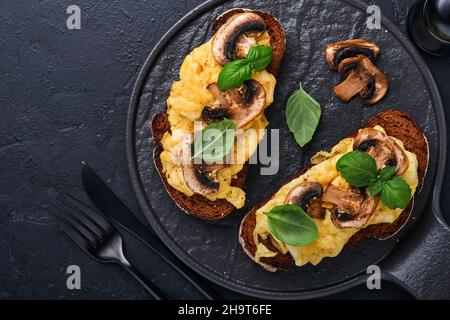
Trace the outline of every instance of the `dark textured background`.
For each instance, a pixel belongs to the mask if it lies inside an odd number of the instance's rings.
[[[81,160],[86,160],[108,181],[117,193],[135,213],[139,211],[128,176],[125,153],[124,134],[128,102],[139,68],[155,43],[182,15],[203,1],[95,1],[91,0],[69,1],[56,0],[47,1],[3,0],[0,4],[1,19],[0,24],[0,104],[2,112],[0,136],[0,298],[99,298],[144,299],[149,297],[139,285],[117,266],[99,264],[82,253],[58,228],[47,214],[47,209],[54,195],[53,184],[79,196],[85,197],[79,177]],[[198,298],[197,294],[175,274],[156,259],[148,259],[149,252],[130,237],[125,237],[126,249],[131,260],[164,287],[171,295],[181,298]],[[423,55],[435,78],[445,106],[450,102],[450,59]],[[334,298],[408,298],[406,292],[386,282],[381,291],[370,291],[361,286],[332,297]],[[382,12],[403,30],[408,8],[413,1],[380,1],[373,2],[381,6]],[[80,265],[82,272],[82,290],[70,291],[66,289],[66,267],[71,264]],[[67,30],[65,9],[73,3],[82,8],[82,30]],[[450,192],[445,191],[442,198],[444,214],[448,222],[450,214],[446,204],[450,198]],[[450,176],[445,179],[444,190],[449,190]],[[226,297],[242,297],[223,290]]]

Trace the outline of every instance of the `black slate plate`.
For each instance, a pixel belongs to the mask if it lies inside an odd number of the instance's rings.
[[[422,211],[431,189],[437,163],[441,152],[439,142],[445,129],[442,119],[443,112],[438,93],[426,67],[408,40],[388,20],[382,19],[382,30],[369,30],[366,26],[366,6],[356,1],[313,1],[263,0],[256,2],[239,0],[235,1],[209,1],[189,13],[166,34],[149,56],[137,80],[129,111],[127,138],[130,173],[140,205],[153,228],[170,249],[192,268],[211,280],[231,289],[255,296],[292,298],[322,295],[348,286],[359,281],[367,266],[379,262],[395,247],[398,240]],[[183,214],[168,196],[154,167],[152,156],[154,145],[151,135],[150,124],[153,115],[165,110],[165,102],[173,82],[178,79],[178,70],[184,58],[191,50],[211,37],[210,25],[218,14],[232,7],[244,7],[270,12],[281,21],[286,31],[287,50],[277,78],[276,99],[266,112],[271,128],[280,128],[280,170],[276,176],[260,176],[258,166],[252,166],[246,186],[247,196],[246,206],[220,222],[207,222]],[[336,258],[326,259],[316,267],[306,266],[272,274],[255,264],[244,254],[237,240],[240,221],[247,210],[280,187],[282,183],[297,173],[317,150],[329,149],[339,140],[358,128],[373,115],[390,108],[395,108],[409,113],[418,122],[429,141],[430,155],[429,170],[423,187],[417,198],[410,222],[404,230],[391,239],[382,242],[372,239],[345,250]],[[328,43],[351,38],[368,38],[378,43],[383,50],[376,64],[390,77],[390,92],[382,102],[373,107],[364,107],[357,98],[347,104],[341,103],[331,91],[339,77],[330,70],[324,61],[324,48]],[[307,147],[300,149],[286,127],[284,113],[286,99],[298,86],[301,81],[308,92],[320,102],[323,112],[321,122],[313,140]]]

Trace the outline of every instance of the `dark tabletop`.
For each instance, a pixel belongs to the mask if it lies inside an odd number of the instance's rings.
[[[127,109],[130,96],[138,71],[152,48],[160,38],[176,21],[202,1],[159,0],[155,1],[81,0],[28,1],[22,0],[2,0],[0,4],[1,19],[0,26],[0,164],[0,298],[39,298],[148,299],[148,295],[131,277],[117,266],[100,264],[88,257],[71,242],[53,221],[47,212],[55,196],[54,186],[58,187],[86,200],[80,179],[81,160],[85,160],[101,174],[130,208],[143,220],[128,175],[124,141]],[[125,249],[131,261],[159,284],[171,295],[178,298],[199,298],[196,292],[158,259],[148,257],[153,253],[125,234]],[[422,54],[435,78],[445,107],[450,103],[450,59]],[[406,292],[392,284],[383,281],[382,290],[369,290],[362,286],[341,293],[331,298],[410,298]],[[381,7],[383,13],[404,31],[407,11],[413,0],[380,0],[372,2]],[[66,8],[73,3],[82,9],[81,30],[68,30],[66,26]],[[81,268],[81,290],[68,290],[66,286],[66,268],[73,263]],[[446,220],[450,221],[450,211],[446,205],[450,199],[450,170],[447,171],[443,188],[442,207]],[[228,298],[245,298],[226,290],[218,288]],[[447,123],[450,123],[450,113],[447,112]]]

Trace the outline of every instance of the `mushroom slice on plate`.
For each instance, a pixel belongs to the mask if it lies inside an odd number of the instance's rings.
[[[334,91],[338,98],[345,102],[347,102],[358,93],[367,105],[371,105],[376,103],[384,97],[388,89],[389,85],[387,77],[364,55],[359,55],[355,57],[344,59],[339,65],[338,72],[343,76],[343,81],[334,87]]]
[[[373,62],[375,62],[376,58],[379,54],[380,50],[379,46],[375,43],[369,40],[363,39],[350,39],[352,40],[347,40],[330,44],[326,48],[325,52],[326,60],[329,66],[334,70],[336,70],[341,62],[345,59],[356,56],[361,54],[365,56]]]
[[[312,218],[321,219],[325,218],[325,212],[321,205],[322,203],[321,199],[323,193],[323,189],[321,184],[313,182],[304,182],[298,185],[297,185],[290,190],[285,200],[284,204],[294,204],[299,206],[309,214]]]
[[[360,129],[354,141],[353,149],[366,152],[374,158],[377,164],[377,168],[379,169],[385,166],[396,166],[396,175],[400,175],[408,169],[409,162],[405,153],[395,141],[386,134],[378,130],[371,128],[367,128],[363,129]]]
[[[361,228],[366,225],[368,221],[373,214],[379,202],[379,196],[371,197],[367,188],[360,189],[356,188],[349,190],[345,190],[330,184],[326,188],[323,194],[322,201],[329,202],[335,206],[331,213],[331,218],[334,225],[339,228]]]
[[[267,28],[266,23],[260,15],[252,12],[246,12],[237,14],[229,18],[226,23],[221,26],[216,32],[212,41],[212,53],[217,63],[223,65],[236,59],[243,58],[246,56],[250,47],[256,45],[256,40]]]
[[[182,157],[182,170],[184,179],[187,186],[191,191],[197,194],[203,195],[208,195],[218,191],[219,187],[219,183],[211,178],[210,175],[212,167],[208,168],[209,167],[202,164],[196,164],[192,158],[192,144],[190,139],[185,139],[182,143],[181,149]]]
[[[203,109],[202,116],[203,121],[207,122],[212,122],[226,117],[235,123],[237,129],[244,127],[264,111],[265,105],[265,89],[260,83],[252,79],[247,81],[240,88],[230,89],[223,91],[220,90],[216,83],[213,83],[207,86],[213,96],[217,99],[216,103]]]

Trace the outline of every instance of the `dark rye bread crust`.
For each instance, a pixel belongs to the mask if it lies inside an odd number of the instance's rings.
[[[153,155],[155,166],[160,176],[167,191],[178,207],[186,213],[196,217],[208,220],[216,220],[223,219],[235,209],[233,205],[224,199],[219,199],[215,201],[211,201],[201,195],[195,194],[189,197],[175,189],[168,183],[165,175],[162,171],[162,164],[160,159],[160,155],[163,149],[160,143],[165,132],[170,132],[170,124],[166,114],[156,114],[152,120],[152,132],[154,141],[156,145]],[[268,13],[252,10],[240,8],[235,8],[227,11],[218,16],[213,23],[212,28],[214,34],[219,27],[225,23],[229,17],[235,14],[244,12],[254,12],[262,16],[266,22],[271,39],[273,52],[273,59],[271,63],[267,68],[267,71],[274,75],[277,73],[283,57],[285,49],[285,34],[282,25],[272,16]],[[248,174],[249,165],[245,164],[242,170],[237,174],[237,178],[232,181],[231,185],[236,187],[243,188]]]
[[[379,125],[385,129],[388,135],[395,137],[403,141],[407,150],[416,154],[418,161],[418,170],[419,184],[417,193],[423,182],[426,172],[428,164],[428,143],[420,128],[408,114],[400,111],[391,109],[391,110],[384,111],[369,119],[362,127],[363,128]],[[369,237],[374,237],[381,240],[389,238],[399,231],[407,222],[412,210],[414,200],[412,200],[409,205],[401,214],[394,223],[390,224],[386,223],[371,225],[359,231],[347,242],[346,247],[353,245]],[[256,246],[253,239],[253,232],[256,222],[256,211],[271,199],[272,195],[249,211],[242,221],[239,233],[239,240],[245,252],[253,259],[256,251]],[[289,253],[283,254],[276,249],[268,240],[263,243],[272,251],[277,253],[276,257],[268,258],[261,258],[259,263],[265,268],[270,271],[275,271],[278,269],[287,269],[295,262]],[[308,165],[292,180],[301,175],[312,166]],[[348,136],[351,137],[356,136],[357,131]]]

